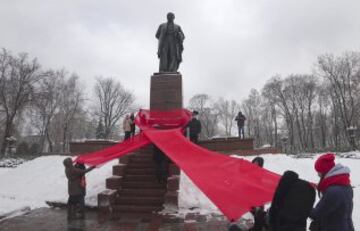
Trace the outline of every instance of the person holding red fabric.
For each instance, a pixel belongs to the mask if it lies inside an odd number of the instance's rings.
[[[335,164],[335,155],[332,153],[328,153],[319,157],[315,163],[315,169],[320,177],[320,181],[318,185],[318,189],[322,197],[309,216],[314,220],[309,230],[332,231],[354,231],[354,228],[352,220],[353,202],[353,190],[350,183],[350,169],[340,164]]]

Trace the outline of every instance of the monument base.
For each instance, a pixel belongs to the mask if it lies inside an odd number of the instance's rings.
[[[183,109],[182,84],[182,77],[180,73],[155,73],[151,76],[150,97],[150,110],[160,110],[165,111],[177,109]]]

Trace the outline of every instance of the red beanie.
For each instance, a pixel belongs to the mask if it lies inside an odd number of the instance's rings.
[[[315,165],[315,170],[320,173],[325,174],[331,170],[335,165],[334,159],[335,161],[335,155],[332,153],[328,153],[321,156],[316,160]]]

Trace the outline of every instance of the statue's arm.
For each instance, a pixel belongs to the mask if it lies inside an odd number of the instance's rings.
[[[157,31],[155,36],[158,40],[160,38],[161,30],[161,24],[158,28],[158,29]]]
[[[180,39],[182,42],[185,38],[185,36],[180,26],[179,27],[179,33]]]

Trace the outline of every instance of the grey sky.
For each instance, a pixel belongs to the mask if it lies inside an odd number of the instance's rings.
[[[134,92],[138,104],[148,108],[149,94],[149,76],[158,70],[158,60],[156,55],[157,45],[155,33],[159,24],[166,21],[166,12],[173,11],[176,16],[175,22],[181,26],[186,36],[184,44],[183,62],[180,67],[180,71],[183,75],[185,104],[194,93],[207,93],[215,97],[221,96],[239,101],[247,96],[251,88],[260,89],[269,78],[275,74],[310,73],[317,55],[327,52],[339,54],[346,50],[360,50],[360,0],[247,0],[195,0],[153,0],[133,1],[115,0],[0,0],[0,47],[4,47],[16,53],[24,51],[37,58],[45,68],[65,68],[80,75],[83,83],[89,92],[92,90],[95,77],[100,75],[117,77],[125,87]]]

